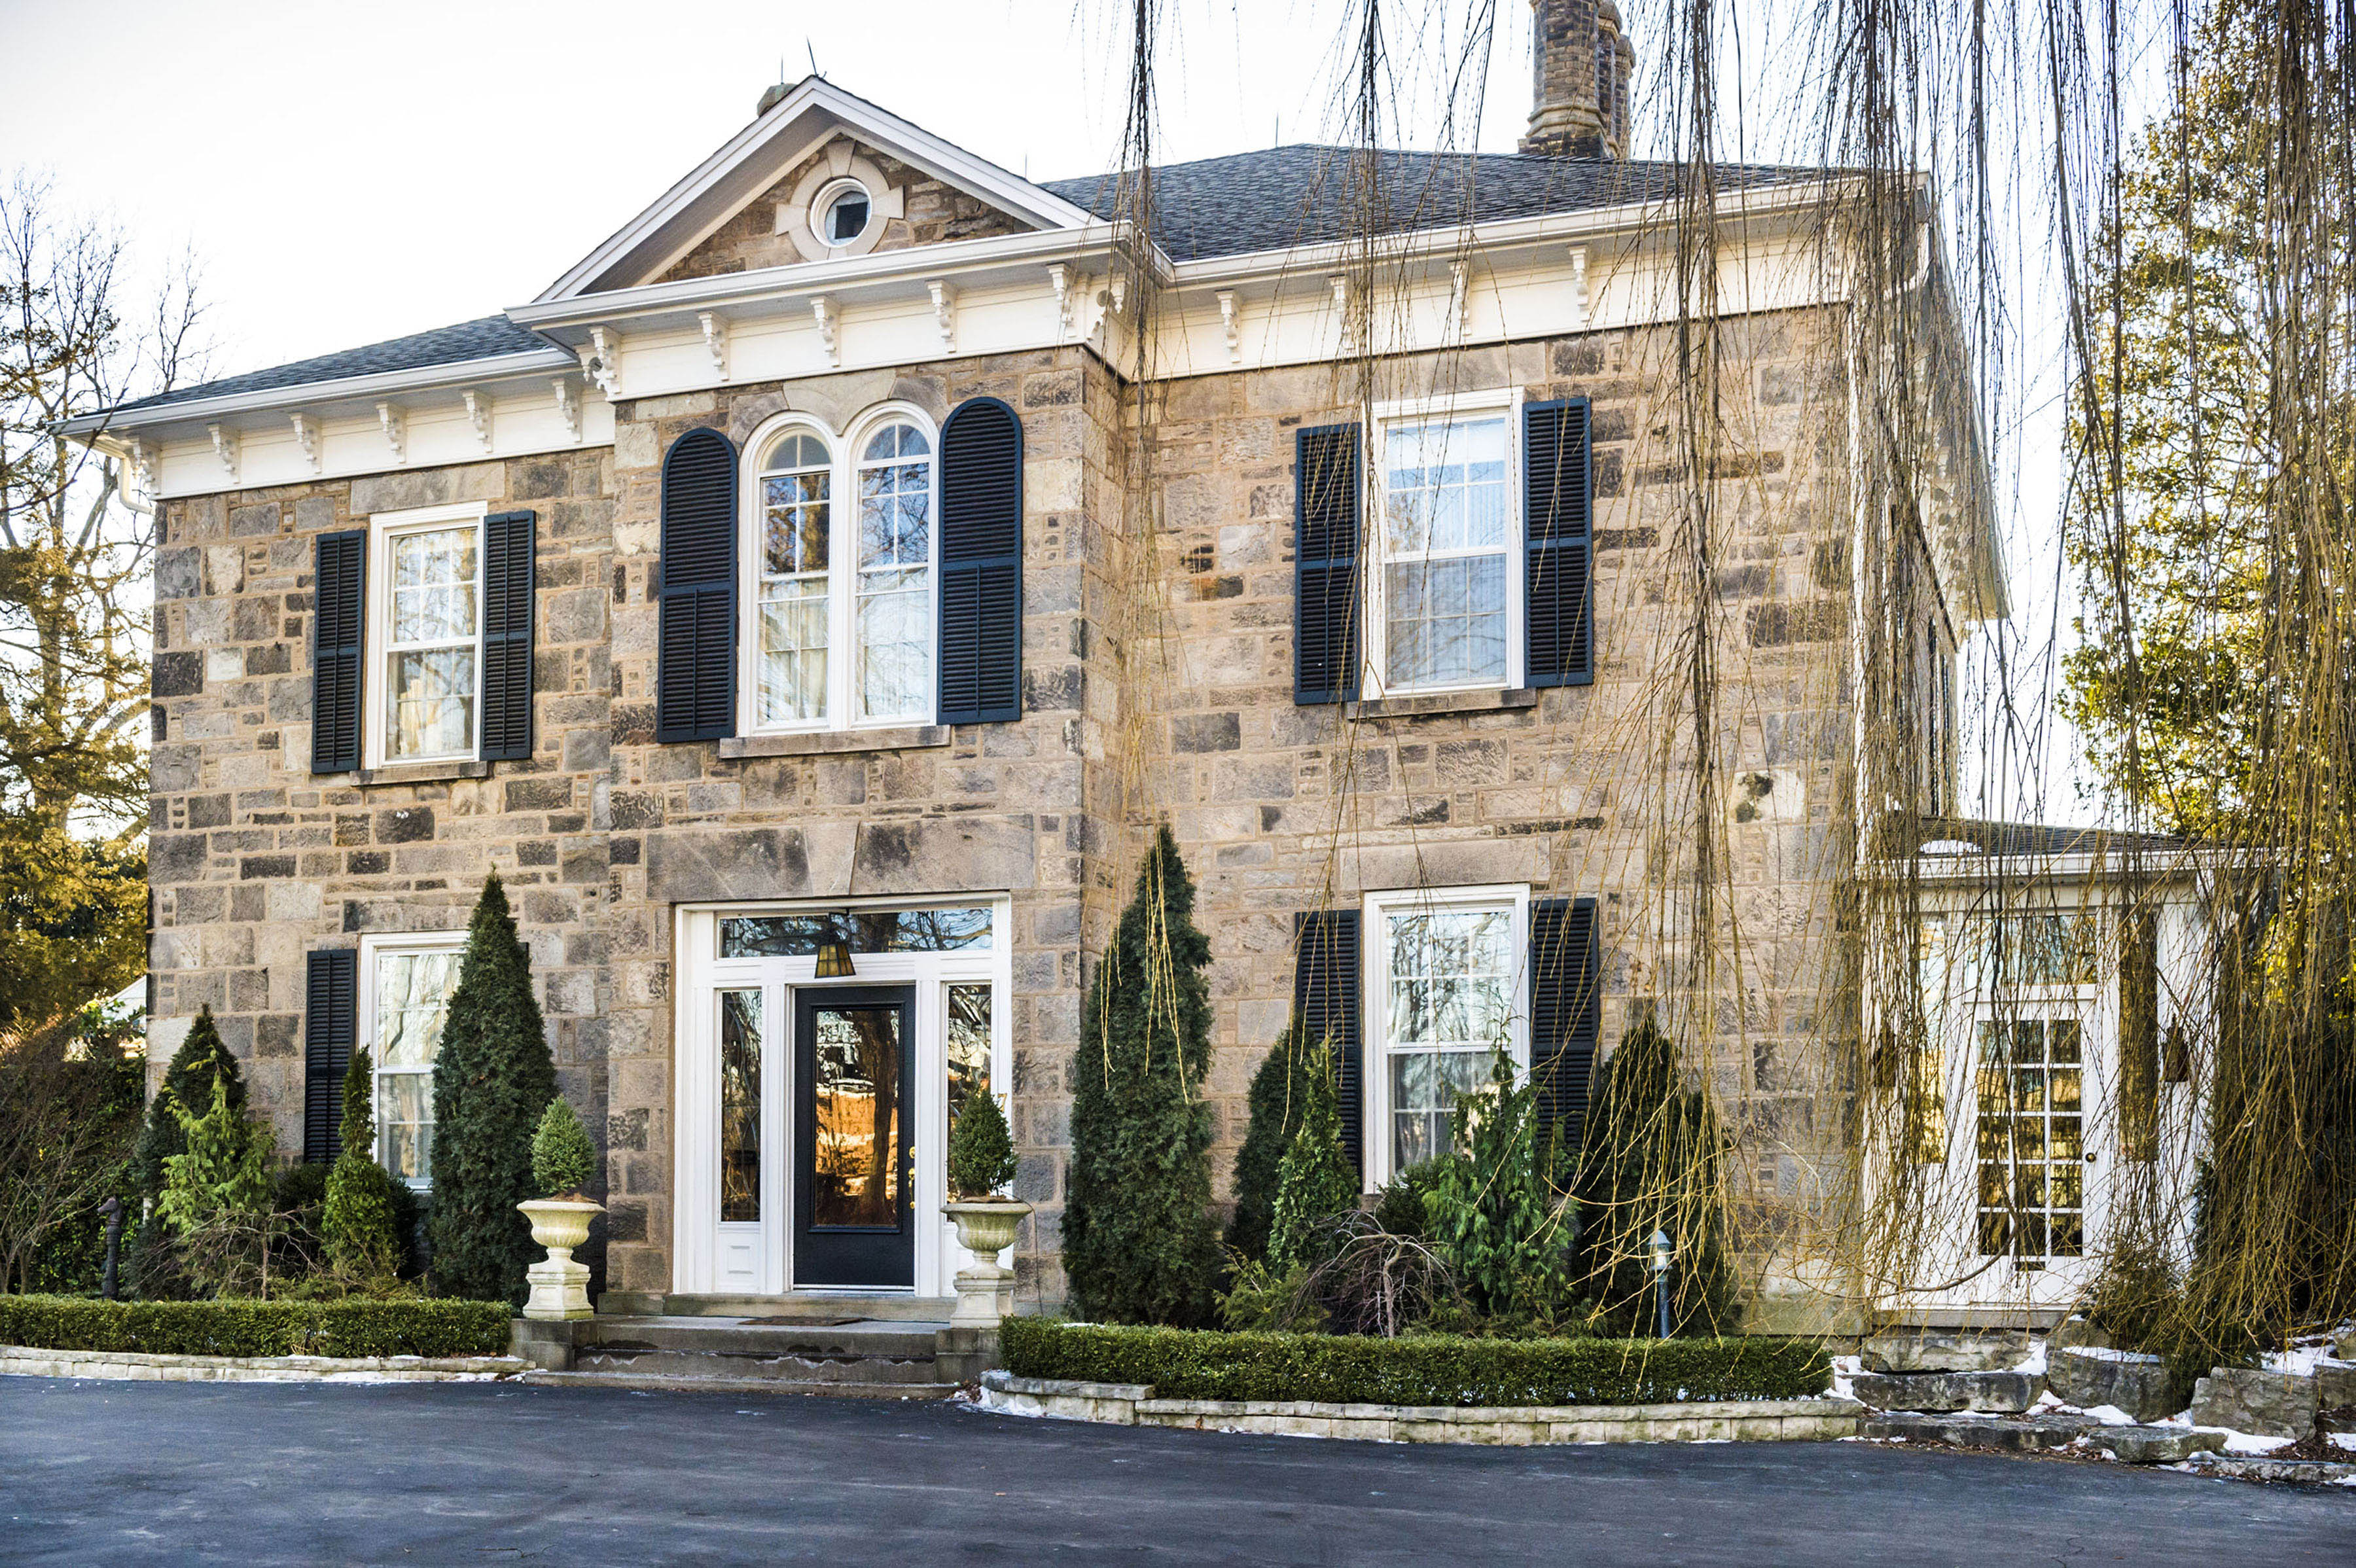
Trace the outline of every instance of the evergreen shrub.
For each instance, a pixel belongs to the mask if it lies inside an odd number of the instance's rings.
[[[1088,995],[1082,1038],[1072,1060],[1071,1159],[1062,1230],[1063,1257],[1076,1310],[1108,1321],[1186,1324],[1206,1321],[1216,1264],[1208,1154],[1213,1136],[1211,1111],[1202,1095],[1209,1061],[1208,940],[1193,922],[1194,888],[1172,832],[1164,823],[1140,870],[1135,895],[1119,918],[1112,948],[1098,961]]]
[[[156,1214],[175,1231],[185,1234],[224,1216],[236,1217],[266,1213],[272,1194],[266,1165],[270,1146],[267,1132],[249,1121],[230,1098],[227,1076],[216,1076],[209,1110],[197,1115],[175,1103],[168,1106],[181,1127],[185,1152],[165,1155],[166,1183],[156,1204]]]
[[[1329,1047],[1322,1046],[1309,1054],[1302,1077],[1301,1110],[1298,1127],[1280,1163],[1277,1197],[1267,1249],[1267,1262],[1275,1274],[1319,1262],[1312,1239],[1318,1221],[1356,1209],[1361,1184],[1342,1144],[1336,1100],[1333,1056]]]
[[[541,1011],[531,991],[528,953],[519,939],[503,887],[495,873],[487,881],[472,918],[459,980],[446,1014],[434,1074],[434,1130],[431,1164],[434,1188],[428,1226],[432,1276],[437,1294],[521,1303],[526,1294],[526,1270],[540,1255],[518,1203],[538,1197],[532,1172],[531,1140],[557,1086]]]
[[[1280,1165],[1301,1120],[1305,1077],[1299,1029],[1289,1027],[1281,1033],[1254,1075],[1248,1095],[1248,1118],[1245,1138],[1237,1153],[1233,1168],[1234,1209],[1224,1238],[1226,1248],[1242,1261],[1258,1261],[1266,1255],[1278,1190]]]
[[[371,1103],[373,1075],[369,1054],[365,1047],[355,1049],[346,1076],[339,1152],[327,1182],[320,1226],[327,1263],[336,1273],[359,1282],[389,1282],[396,1276],[402,1255],[392,1189],[398,1184],[374,1157],[375,1133]]]
[[[82,1297],[0,1295],[0,1344],[43,1348],[242,1357],[312,1354],[342,1357],[412,1355],[425,1357],[503,1355],[508,1346],[512,1314],[508,1303],[445,1299],[325,1302],[228,1299],[197,1302],[112,1302]]]
[[[561,1094],[551,1099],[532,1137],[531,1155],[536,1196],[550,1198],[584,1196],[595,1169],[595,1150],[586,1130],[567,1101]]]
[[[161,1091],[148,1102],[145,1119],[131,1159],[131,1182],[141,1198],[152,1198],[162,1193],[167,1176],[165,1159],[186,1152],[186,1135],[173,1105],[194,1111],[212,1105],[217,1079],[226,1084],[230,1105],[241,1113],[247,1100],[247,1090],[238,1061],[224,1045],[209,1005],[203,1007],[166,1069]]]
[[[1570,1309],[1573,1300],[1571,1250],[1577,1220],[1573,1205],[1548,1184],[1549,1141],[1541,1141],[1535,1084],[1516,1084],[1513,1059],[1498,1050],[1486,1090],[1459,1096],[1451,1115],[1451,1152],[1427,1163],[1432,1170],[1420,1204],[1423,1234],[1454,1273],[1472,1310],[1485,1316],[1549,1320]]]
[[[1076,1324],[1048,1318],[1012,1317],[1001,1326],[1001,1343],[1008,1370],[1015,1376],[1152,1386],[1158,1397],[1463,1407],[1612,1405],[1808,1398],[1825,1393],[1831,1375],[1827,1351],[1814,1341],[1748,1337],[1639,1340],[1585,1338],[1497,1339],[1431,1335],[1390,1338],[1310,1334],[1235,1333]]]
[[[947,1157],[948,1184],[952,1197],[976,1199],[1003,1195],[1014,1178],[1017,1165],[1007,1121],[993,1094],[980,1090],[969,1096],[958,1115],[949,1141]]]

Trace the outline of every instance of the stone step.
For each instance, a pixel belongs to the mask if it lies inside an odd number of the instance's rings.
[[[716,1317],[771,1322],[801,1321],[821,1323],[851,1320],[923,1322],[946,1322],[955,1304],[954,1297],[925,1297],[904,1292],[828,1292],[804,1291],[778,1296],[608,1292],[599,1300],[599,1314],[635,1317]]]
[[[577,1350],[595,1349],[617,1353],[661,1350],[713,1354],[794,1355],[811,1359],[931,1357],[944,1322],[887,1322],[870,1319],[814,1323],[757,1319],[664,1316],[657,1317],[602,1317],[582,1320],[574,1326],[573,1342]]]
[[[2056,1414],[1988,1420],[1950,1415],[1897,1412],[1870,1415],[1860,1425],[1859,1435],[1869,1438],[1932,1441],[1968,1449],[2020,1453],[2052,1451],[2082,1446],[2090,1453],[2107,1452],[2122,1463],[2164,1464],[2182,1462],[2195,1454],[2222,1449],[2226,1434],[2187,1427],[2147,1425],[2108,1425],[2083,1417]]]
[[[944,1400],[959,1391],[960,1384],[930,1381],[893,1383],[868,1381],[658,1375],[599,1370],[552,1371],[534,1369],[516,1380],[535,1384],[606,1388],[654,1392],[724,1393],[736,1396],[792,1395],[892,1401]]]
[[[742,1381],[767,1380],[798,1382],[860,1383],[900,1385],[933,1382],[939,1377],[937,1362],[929,1352],[920,1358],[866,1357],[840,1359],[807,1358],[788,1353],[708,1352],[656,1349],[630,1350],[575,1347],[573,1371]]]
[[[1885,1411],[2015,1413],[2026,1412],[2043,1393],[2045,1380],[2040,1374],[2012,1371],[1951,1371],[1901,1374],[1861,1372],[1849,1379],[1854,1398],[1869,1406]]]

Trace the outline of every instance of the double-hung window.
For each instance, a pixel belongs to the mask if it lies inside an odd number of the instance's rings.
[[[1377,1168],[1367,1172],[1373,1184],[1448,1150],[1451,1112],[1459,1097],[1488,1084],[1495,1054],[1504,1050],[1526,1074],[1529,1049],[1523,959],[1527,950],[1527,889],[1521,887],[1427,889],[1371,896],[1367,903],[1368,1036],[1376,1046],[1369,1086],[1376,1137],[1369,1141]]]
[[[849,441],[795,415],[749,443],[752,592],[747,595],[755,678],[747,683],[749,731],[835,729],[927,720],[936,709],[935,566],[938,490],[933,431],[911,412],[888,411],[856,426]]]
[[[375,1076],[376,1157],[392,1176],[420,1188],[430,1187],[434,1129],[433,1082],[444,1024],[459,979],[465,938],[460,933],[364,940],[361,968],[366,998],[363,1038],[369,1047]]]
[[[1522,542],[1515,481],[1516,392],[1505,392],[1377,409],[1376,466],[1380,508],[1376,569],[1368,575],[1370,660],[1379,691],[1389,693],[1498,688],[1521,684]]]
[[[370,520],[369,701],[369,751],[372,766],[471,757],[477,756],[482,657],[483,506],[477,503],[377,515]]]

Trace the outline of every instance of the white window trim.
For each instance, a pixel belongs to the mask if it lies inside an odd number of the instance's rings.
[[[1395,914],[1463,908],[1505,908],[1511,911],[1509,943],[1513,964],[1509,984],[1509,1045],[1520,1079],[1527,1079],[1530,1058],[1527,956],[1531,888],[1526,883],[1392,890],[1365,894],[1361,947],[1362,1058],[1360,1066],[1362,1164],[1367,1190],[1377,1189],[1394,1178],[1388,1063],[1389,983],[1387,918]]]
[[[812,233],[830,250],[844,251],[856,244],[881,219],[875,194],[863,180],[852,175],[844,175],[829,181],[820,188],[809,204],[808,221]],[[854,191],[868,202],[868,214],[859,231],[840,240],[828,231],[828,221],[831,209],[838,199]]]
[[[484,693],[485,585],[487,564],[483,527],[488,503],[476,501],[370,514],[369,521],[365,629],[366,656],[363,682],[363,767],[476,759],[479,756]],[[433,531],[468,521],[475,526],[477,549],[475,664],[475,693],[467,744],[462,751],[391,757],[387,743],[390,693],[386,668],[391,644],[392,576],[391,542],[398,534]]]
[[[889,728],[932,723],[937,712],[940,521],[940,436],[937,423],[914,403],[894,401],[862,411],[840,435],[818,417],[800,412],[782,413],[763,423],[744,445],[739,550],[739,631],[738,731],[739,735],[810,733]],[[932,607],[933,665],[926,703],[907,714],[852,718],[856,695],[860,453],[883,424],[910,423],[923,432],[929,446],[931,524],[926,565]],[[777,437],[795,429],[809,431],[824,442],[830,455],[827,712],[820,719],[764,724],[760,718],[760,585],[763,564],[762,456]]]
[[[383,1123],[382,1081],[387,1077],[418,1075],[419,1069],[400,1069],[388,1073],[381,1066],[378,1025],[377,968],[380,955],[464,951],[469,936],[466,930],[361,936],[359,952],[359,1002],[356,1039],[369,1051],[372,1078],[370,1100],[372,1116],[380,1144]],[[409,1185],[420,1191],[431,1190],[431,1181],[410,1180]],[[372,1158],[380,1158],[378,1148],[368,1151]]]
[[[1372,522],[1364,542],[1371,559],[1371,568],[1362,572],[1364,615],[1364,689],[1372,697],[1520,688],[1526,683],[1525,618],[1526,533],[1523,514],[1522,389],[1516,386],[1378,403],[1373,406],[1366,439],[1365,510]],[[1393,685],[1388,681],[1387,550],[1387,436],[1391,424],[1411,420],[1499,413],[1506,415],[1505,673],[1502,682]]]

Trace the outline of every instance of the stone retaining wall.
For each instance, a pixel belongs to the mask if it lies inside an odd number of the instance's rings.
[[[1009,1413],[1119,1424],[1398,1442],[1506,1445],[1683,1441],[1827,1441],[1856,1435],[1863,1407],[1848,1400],[1826,1399],[1608,1406],[1485,1408],[1416,1407],[1376,1404],[1159,1399],[1150,1386],[1021,1378],[993,1370],[981,1378],[981,1407]]]
[[[0,1347],[0,1374],[123,1380],[198,1381],[444,1381],[499,1380],[524,1372],[527,1363],[514,1357],[470,1358],[336,1358],[311,1356],[246,1358]]]

